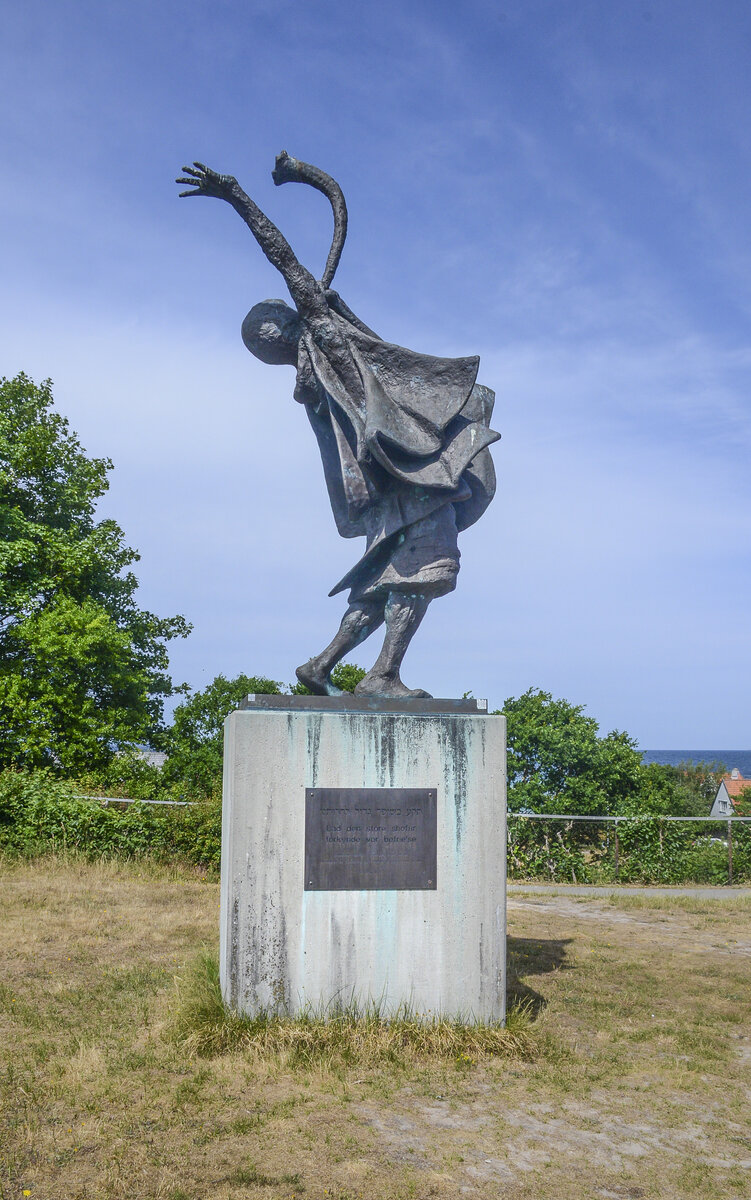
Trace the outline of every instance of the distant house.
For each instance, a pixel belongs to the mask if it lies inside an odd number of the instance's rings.
[[[144,745],[137,745],[133,750],[127,753],[133,753],[135,757],[139,759],[148,765],[161,769],[164,765],[168,757],[165,752],[155,751]],[[127,752],[119,750],[116,752],[119,756]]]
[[[751,787],[751,779],[745,779],[738,768],[733,768],[729,774],[722,777],[710,813],[710,817],[732,817],[735,813],[735,800],[746,789]]]
[[[167,753],[144,748],[139,748],[136,752],[137,756],[149,765],[161,769],[166,761],[167,757]]]

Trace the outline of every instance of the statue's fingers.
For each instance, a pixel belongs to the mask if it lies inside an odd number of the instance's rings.
[[[199,196],[204,195],[198,188],[193,190],[180,192],[178,195],[178,198],[184,197]]]
[[[204,164],[194,160],[194,167],[198,168],[199,172],[210,174],[214,174],[214,172]]]
[[[195,177],[199,177],[200,173],[190,166],[184,165],[181,168],[182,171]]]
[[[198,185],[198,179],[195,177],[180,177],[175,180],[176,183],[181,184],[186,184],[194,187]]]

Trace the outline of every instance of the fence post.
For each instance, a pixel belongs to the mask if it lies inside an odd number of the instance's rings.
[[[663,872],[664,858],[664,823],[660,817],[658,827],[659,843],[660,853],[659,857],[658,878],[662,881],[664,870]]]
[[[616,883],[619,879],[619,847],[618,824],[618,819],[616,818],[614,825],[615,832],[614,837],[614,872]]]
[[[732,886],[733,878],[733,868],[732,845],[732,823],[731,819],[728,819],[728,884]]]

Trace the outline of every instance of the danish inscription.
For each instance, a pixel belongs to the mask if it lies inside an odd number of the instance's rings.
[[[437,789],[345,788],[306,789],[304,890],[408,890],[436,888],[437,846]]]

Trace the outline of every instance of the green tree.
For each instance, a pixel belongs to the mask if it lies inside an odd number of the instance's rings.
[[[253,677],[241,674],[231,680],[220,674],[204,689],[177,705],[172,726],[167,732],[164,742],[168,755],[163,771],[165,783],[184,786],[191,795],[207,797],[221,788],[223,751],[223,724],[226,717],[249,694],[281,694],[281,687],[277,682],[261,677]]]
[[[331,678],[333,684],[345,692],[353,693],[357,685],[366,675],[366,670],[353,663],[338,662],[332,671]]]
[[[282,684],[265,678],[241,674],[231,680],[220,674],[203,690],[195,693],[176,707],[172,727],[168,730],[163,744],[169,756],[162,773],[165,785],[184,788],[192,795],[202,797],[218,793],[221,787],[223,754],[223,726],[225,718],[249,694],[283,694]],[[342,690],[352,692],[366,672],[355,664],[338,663],[332,672],[332,682]],[[309,690],[299,683],[288,690],[294,695],[307,695]]]
[[[643,810],[667,815],[690,817],[704,817],[708,816],[721,779],[726,770],[722,763],[686,761],[676,765],[654,763],[644,766],[640,803]]]
[[[597,722],[584,714],[583,706],[577,706],[532,687],[520,697],[507,699],[503,709],[507,722],[508,764],[508,803],[512,812],[527,808],[537,812],[556,812],[575,815],[614,815],[640,794],[642,761],[633,738],[616,730],[601,738]]]
[[[744,787],[734,800],[734,809],[735,815],[743,817],[751,817],[751,783],[748,787]]]
[[[353,693],[357,685],[366,675],[366,670],[352,663],[344,662],[339,662],[334,667],[331,673],[331,682],[343,692]],[[310,690],[303,684],[298,682],[289,688],[292,695],[311,695]]]
[[[109,459],[88,457],[64,417],[55,411],[50,381],[38,386],[23,373],[12,379],[0,379],[0,766],[49,766],[68,774],[105,766],[119,747],[157,740],[162,730],[163,700],[175,692],[168,673],[167,641],[190,632],[183,617],[160,618],[139,608],[136,601],[137,580],[130,568],[139,555],[125,544],[123,532],[113,520],[95,521],[95,502],[108,488]]]

